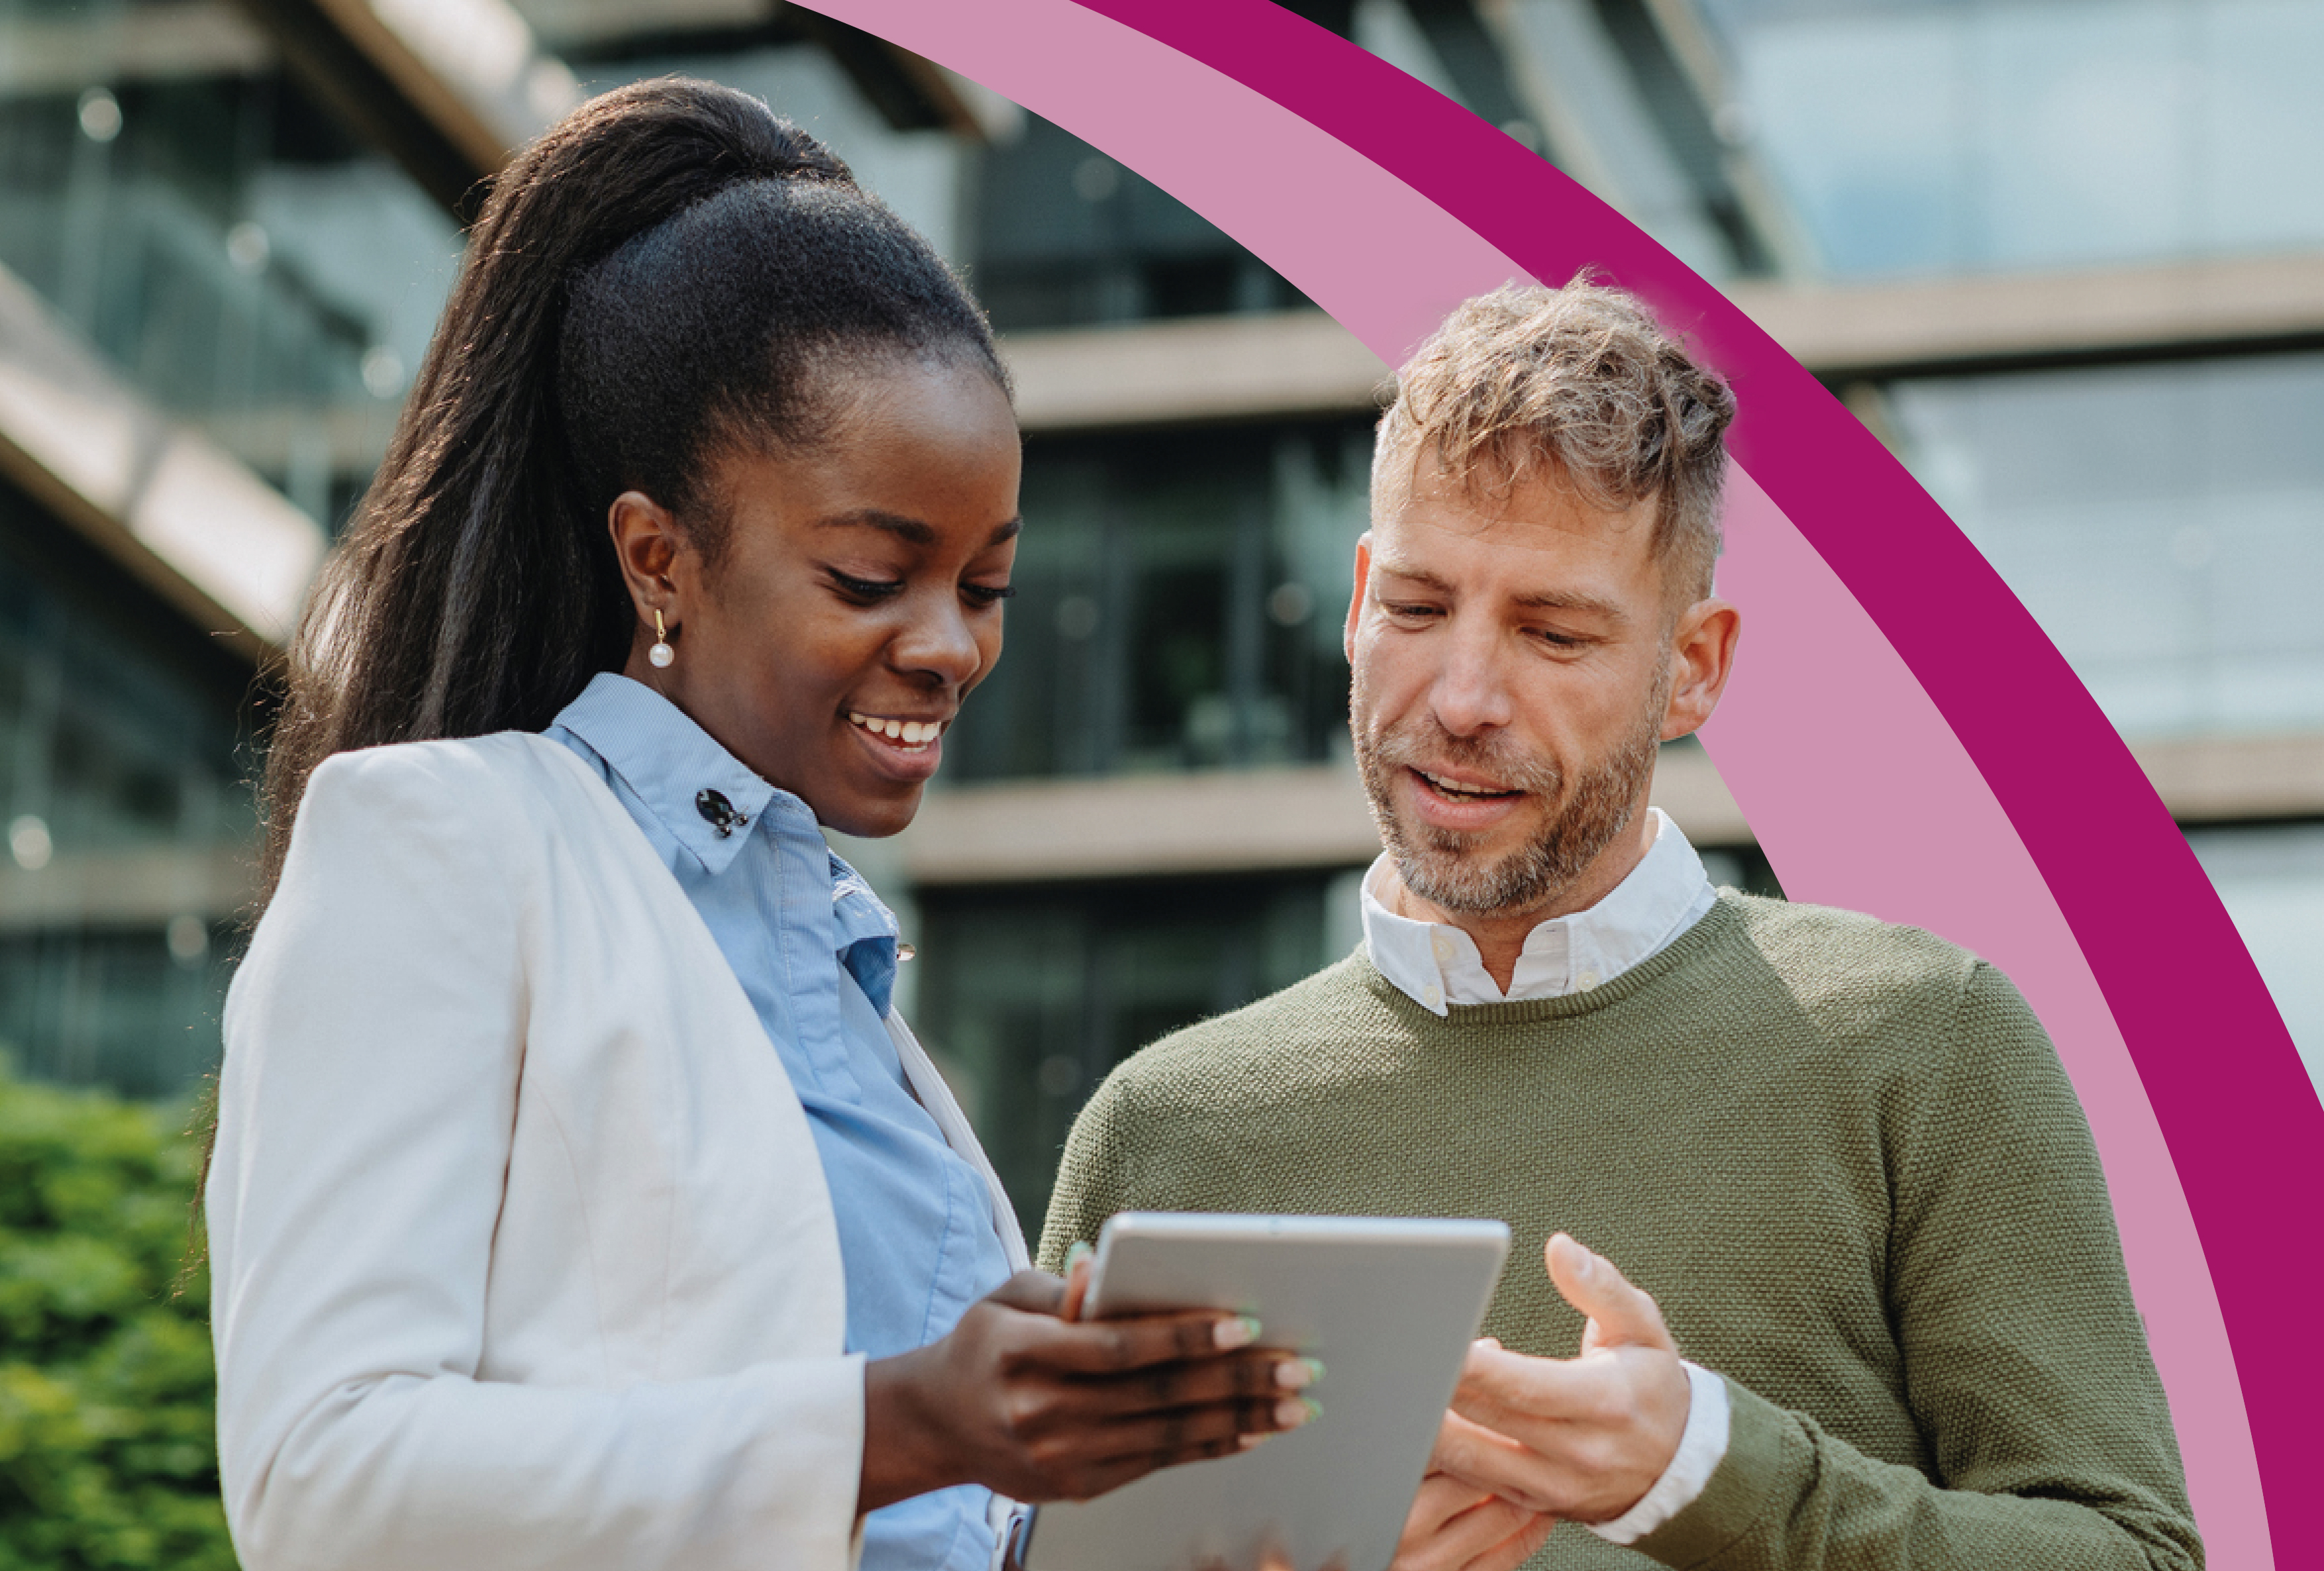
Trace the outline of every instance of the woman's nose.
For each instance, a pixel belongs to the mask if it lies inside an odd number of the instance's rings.
[[[982,670],[985,654],[955,596],[932,594],[913,607],[910,618],[891,645],[891,661],[907,675],[923,675],[948,686],[964,686]]]

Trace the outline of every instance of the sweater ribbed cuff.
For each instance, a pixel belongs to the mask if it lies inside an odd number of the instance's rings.
[[[1729,1379],[1726,1382],[1730,1411],[1729,1438],[1725,1455],[1696,1500],[1629,1548],[1680,1571],[1707,1566],[1769,1511],[1779,1509],[1812,1474],[1810,1445],[1795,1417]]]

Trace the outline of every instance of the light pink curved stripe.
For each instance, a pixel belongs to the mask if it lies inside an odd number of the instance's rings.
[[[2001,965],[2048,1024],[2089,1116],[2115,1197],[2132,1280],[2172,1404],[2195,1507],[2217,1566],[2273,1565],[2256,1464],[2233,1359],[2193,1222],[2135,1067],[2072,935],[2006,818],[1919,682],[1822,559],[1739,467],[1735,472],[1721,586],[1747,613],[1738,675],[1705,742],[1791,894],[1926,927]],[[1214,70],[1066,0],[982,0],[974,6],[908,0],[816,0],[815,7],[935,60],[1068,130],[1180,198],[1292,281],[1378,354],[1397,364],[1452,303],[1524,272],[1432,201],[1299,117]]]

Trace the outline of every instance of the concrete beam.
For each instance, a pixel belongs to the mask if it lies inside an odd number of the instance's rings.
[[[1859,285],[1735,283],[1726,290],[1730,299],[1819,376],[1832,382],[2033,368],[2324,346],[2324,256],[2311,254],[2108,269]]]
[[[97,354],[54,320],[42,301],[13,274],[0,269],[0,471],[67,525],[82,533],[195,622],[255,661],[277,652],[287,639],[327,544],[322,529],[237,460],[200,433],[155,410],[114,375]]]
[[[191,915],[209,923],[228,919],[244,911],[256,892],[255,872],[246,853],[230,848],[186,849],[167,846],[60,856],[36,871],[26,871],[0,858],[0,936],[11,937],[59,929],[161,929],[179,916]]]
[[[896,864],[911,884],[923,887],[1220,873],[1360,865],[1378,855],[1379,840],[1353,767],[1341,765],[969,787],[929,793],[914,825],[893,842]],[[1689,747],[1666,753],[1657,770],[1653,797],[1701,846],[1748,845],[1751,833],[1705,753]]]
[[[1849,286],[1733,282],[1727,295],[1819,376],[1836,384],[1904,375],[1961,374],[2324,346],[2324,256],[2314,254],[2072,273]],[[1018,380],[1020,419],[1028,433],[1373,411],[1391,370],[1322,313],[1303,310],[1011,335],[1002,346]]]
[[[2188,825],[2262,819],[2324,818],[2324,732],[2264,736],[2171,739],[2133,743],[2132,753],[2175,819]]]
[[[223,0],[179,0],[171,4],[144,4],[73,14],[0,15],[0,93],[12,97],[45,93],[77,94],[92,84],[255,77],[274,68],[276,51],[240,8]]]
[[[1166,321],[1129,327],[1015,334],[1002,340],[1001,351],[1017,381],[1019,422],[1031,433],[1175,423],[1280,418],[1371,409],[1391,369],[1328,316],[1309,310]]]
[[[390,154],[426,191],[464,220],[473,217],[482,186],[503,167],[513,152],[581,99],[579,85],[561,61],[540,50],[526,22],[506,0],[242,0],[275,42],[303,85],[366,142]]]

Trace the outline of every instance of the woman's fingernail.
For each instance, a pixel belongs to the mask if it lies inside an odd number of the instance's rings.
[[[1065,1258],[1065,1268],[1067,1274],[1082,1261],[1093,1255],[1094,1252],[1087,1242],[1076,1241],[1069,1247]]]
[[[1321,1361],[1311,1357],[1301,1357],[1285,1361],[1277,1364],[1275,1372],[1277,1384],[1284,1389],[1295,1391],[1303,1389],[1321,1379],[1325,1369]]]
[[[1319,1404],[1311,1398],[1301,1397],[1286,1399],[1277,1403],[1275,1413],[1277,1430],[1296,1429],[1319,1417],[1322,1410]]]
[[[1266,1433],[1246,1433],[1238,1437],[1239,1446],[1243,1450],[1247,1450],[1259,1444],[1269,1436]]]
[[[1231,1351],[1252,1345],[1259,1339],[1262,1328],[1259,1321],[1249,1315],[1236,1317],[1217,1322],[1214,1328],[1214,1345],[1222,1351]]]

